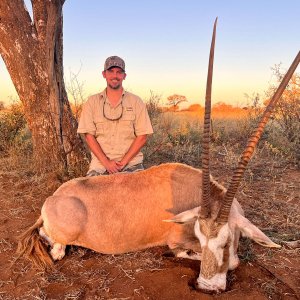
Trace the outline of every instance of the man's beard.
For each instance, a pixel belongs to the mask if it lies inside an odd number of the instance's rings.
[[[122,85],[118,83],[117,85],[113,85],[109,84],[107,85],[112,89],[116,90],[119,89],[121,86]]]

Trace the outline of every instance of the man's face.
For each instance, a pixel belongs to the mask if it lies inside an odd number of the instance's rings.
[[[112,89],[118,90],[118,89],[122,88],[122,83],[125,78],[126,78],[126,74],[121,68],[117,67],[114,67],[102,72],[103,77],[106,79],[107,83],[108,86]]]

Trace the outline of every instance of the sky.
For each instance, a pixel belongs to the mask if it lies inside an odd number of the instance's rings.
[[[66,85],[70,84],[70,73],[78,73],[77,79],[83,86],[82,90],[85,97],[97,93],[105,88],[105,82],[101,74],[105,60],[108,56],[117,55],[125,60],[127,77],[124,83],[124,88],[147,100],[151,92],[162,97],[162,104],[166,103],[166,98],[174,93],[186,96],[188,105],[196,103],[203,105],[204,101],[209,50],[214,20],[218,17],[212,97],[213,103],[224,102],[235,105],[245,105],[247,100],[245,94],[252,95],[258,93],[263,97],[274,77],[271,68],[280,63],[285,72],[300,49],[300,0],[205,0],[152,0],[147,1],[127,0],[102,1],[96,0],[67,0],[64,5],[64,69]],[[0,58],[0,100],[8,103],[17,98],[17,95],[4,64]],[[30,11],[30,0],[25,0],[26,5]]]

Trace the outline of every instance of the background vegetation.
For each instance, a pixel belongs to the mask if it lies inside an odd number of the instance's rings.
[[[203,114],[204,109],[200,105],[194,104],[187,109],[179,111],[166,111],[162,108],[161,97],[151,92],[149,99],[145,99],[155,132],[149,139],[147,145],[144,149],[145,159],[145,164],[149,166],[166,162],[182,162],[197,167],[201,167],[201,149]],[[300,82],[299,75],[296,73],[284,94],[272,118],[267,126],[258,148],[261,157],[274,157],[278,163],[289,164],[299,167],[300,153],[300,140],[299,136],[300,128]],[[228,157],[231,153],[237,158],[243,149],[251,132],[255,127],[264,107],[268,100],[263,101],[256,95],[249,99],[249,105],[243,108],[235,107],[222,103],[214,104],[212,118],[212,144],[211,149],[212,155]],[[20,159],[24,162],[24,157],[30,161],[32,150],[31,136],[25,120],[23,106],[17,102],[7,107],[0,105],[0,157],[10,156],[17,164]],[[72,89],[78,100],[71,106],[77,120],[80,113],[83,100],[81,95],[78,96],[78,90]],[[277,67],[274,72],[279,82],[282,76],[280,71]],[[275,87],[271,86],[267,95],[271,95]],[[30,165],[35,164],[31,160]],[[231,163],[236,163],[237,159]]]

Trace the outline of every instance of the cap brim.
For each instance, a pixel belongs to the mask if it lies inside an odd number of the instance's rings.
[[[119,68],[125,72],[125,70],[119,66],[111,66],[103,70],[105,71],[115,67]]]

